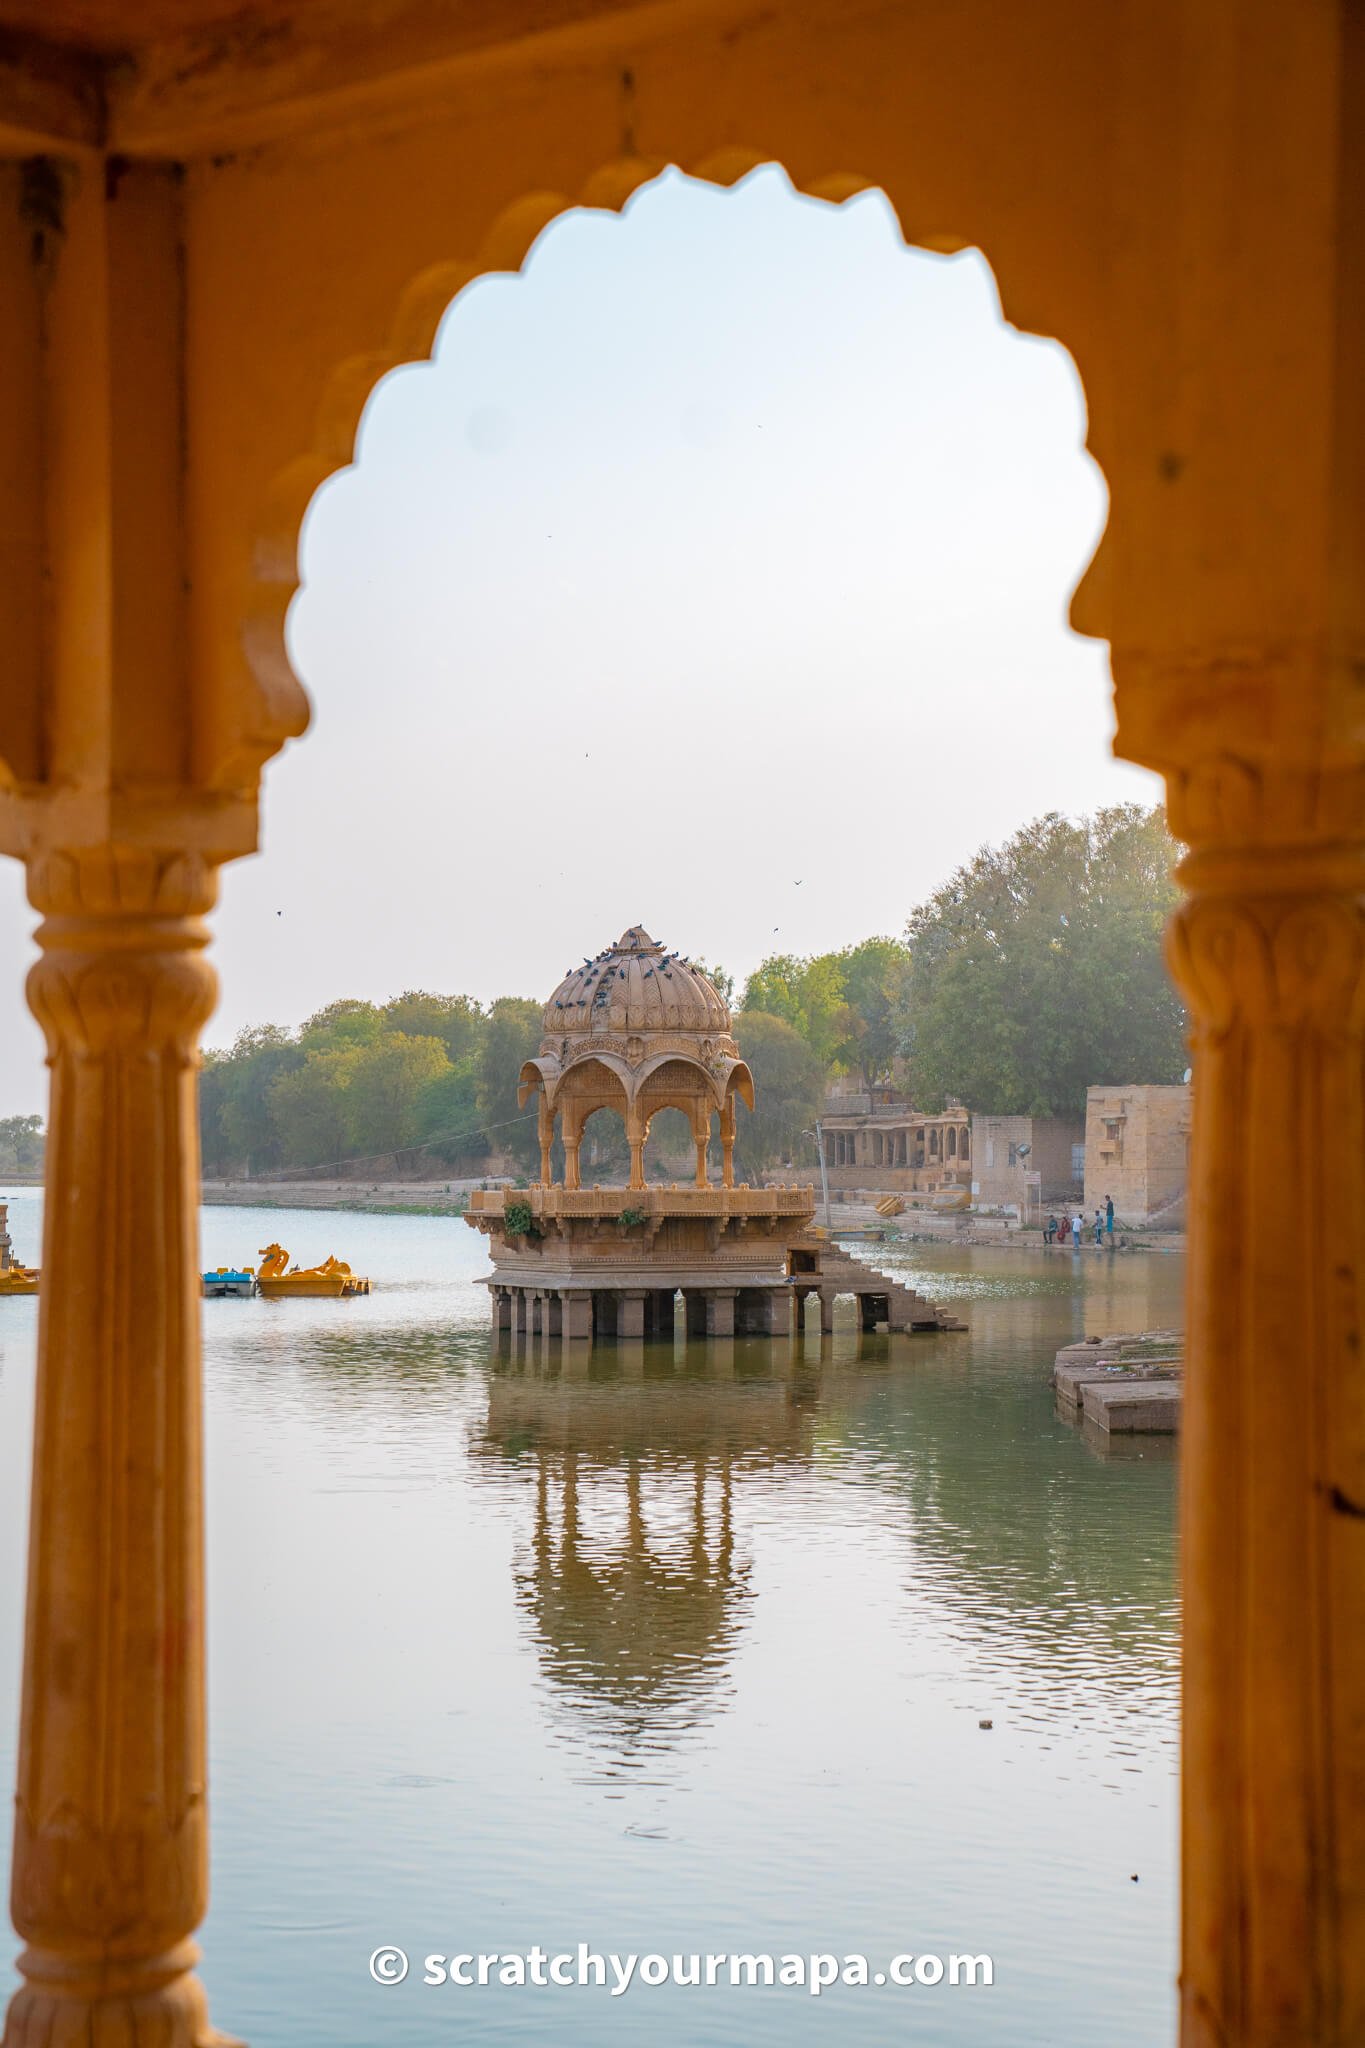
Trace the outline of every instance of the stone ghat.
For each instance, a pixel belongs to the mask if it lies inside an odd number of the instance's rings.
[[[1171,1434],[1178,1431],[1183,1397],[1183,1335],[1178,1331],[1166,1330],[1090,1337],[1059,1350],[1052,1370],[1058,1410],[1063,1419],[1108,1434]]]

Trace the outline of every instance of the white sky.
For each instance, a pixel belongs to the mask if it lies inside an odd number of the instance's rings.
[[[263,854],[226,869],[215,953],[224,989],[207,1041],[224,1044],[247,1022],[292,1024],[340,994],[382,999],[407,987],[544,996],[568,966],[639,921],[667,944],[744,974],[771,950],[808,953],[891,932],[954,866],[1039,813],[1160,795],[1157,778],[1113,760],[1107,650],[1068,631],[1065,604],[1104,523],[1105,484],[1084,449],[1084,398],[1066,352],[1004,326],[987,263],[908,251],[880,194],[833,207],[799,198],[773,168],[724,193],[669,173],[636,196],[623,217],[575,212],[546,231],[521,277],[482,279],[448,313],[433,362],[388,377],[366,409],[357,463],[318,493],[303,533],[304,585],[290,618],[293,658],[315,701],[313,729],[267,771]],[[21,1000],[32,919],[15,864],[0,862],[0,945],[20,969],[0,987],[0,1116],[44,1107],[40,1041]]]

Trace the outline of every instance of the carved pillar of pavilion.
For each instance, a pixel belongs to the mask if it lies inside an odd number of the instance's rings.
[[[1170,932],[1170,961],[1191,1009],[1195,1092],[1190,1204],[1189,1363],[1182,1459],[1185,1595],[1183,2048],[1346,2048],[1365,2039],[1365,1151],[1365,766],[1309,774],[1226,761],[1198,781],[1172,782],[1172,826],[1191,846],[1179,874],[1188,894]]]
[[[696,1158],[695,1186],[704,1188],[709,1185],[708,1168],[708,1154],[710,1138],[710,1109],[703,1103],[698,1103],[693,1118],[693,1130]]]
[[[722,1182],[726,1188],[734,1187],[734,1151],[736,1136],[736,1101],[734,1093],[730,1093],[726,1097],[721,1113],[720,1123],[723,1161]]]
[[[645,1188],[644,1153],[648,1124],[633,1104],[628,1106],[626,1113],[626,1129],[630,1152],[630,1170],[628,1186],[632,1191]]]
[[[580,1163],[583,1119],[578,1105],[570,1099],[565,1099],[560,1114],[561,1135],[565,1153],[564,1185],[566,1190],[575,1191],[579,1189],[581,1172]]]
[[[200,1031],[214,1000],[214,977],[204,955],[219,863],[255,849],[258,766],[305,717],[301,692],[284,683],[267,702],[233,649],[216,667],[195,640],[195,516],[187,435],[185,181],[174,164],[117,164],[80,152],[23,166],[18,208],[0,207],[0,252],[10,264],[0,317],[11,374],[0,397],[5,435],[24,451],[7,472],[6,518],[23,543],[0,553],[7,640],[0,849],[24,860],[42,948],[28,991],[46,1038],[51,1074],[27,1609],[11,1892],[23,1981],[6,2014],[3,2048],[202,2048],[216,2036],[194,1968],[208,1885],[196,1072]]]
[[[30,896],[44,916],[29,996],[46,1035],[52,1075],[25,1664],[12,1889],[14,1923],[27,1943],[4,2037],[7,2048],[72,2041],[198,2043],[212,2038],[192,1935],[208,1903],[197,1210],[199,1191],[195,1067],[199,1032],[214,1003],[214,975],[203,955],[217,874],[200,856],[99,849],[43,856],[30,863]]]
[[[547,1187],[551,1185],[551,1154],[554,1132],[554,1116],[542,1087],[537,1098],[538,1133],[540,1156],[540,1183]]]

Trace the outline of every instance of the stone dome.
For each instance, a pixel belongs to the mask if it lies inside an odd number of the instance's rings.
[[[552,994],[543,1013],[543,1026],[547,1039],[602,1034],[680,1033],[727,1038],[732,1027],[728,1006],[710,979],[678,954],[667,952],[640,926],[628,929],[613,946],[569,972]]]

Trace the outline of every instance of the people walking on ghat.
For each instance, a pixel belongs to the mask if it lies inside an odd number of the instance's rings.
[[[1114,1205],[1112,1195],[1107,1195],[1105,1203],[1105,1227],[1112,1246],[1112,1242],[1114,1226]]]
[[[1074,1249],[1080,1249],[1082,1232],[1084,1226],[1082,1214],[1078,1211],[1073,1214],[1071,1221],[1072,1240]]]
[[[1094,1223],[1093,1228],[1095,1245],[1099,1247],[1102,1243],[1104,1227],[1104,1221],[1101,1210],[1097,1207],[1094,1213]]]
[[[1046,1244],[1050,1246],[1056,1242],[1059,1232],[1059,1222],[1055,1214],[1050,1214],[1047,1220],[1044,1233]]]

